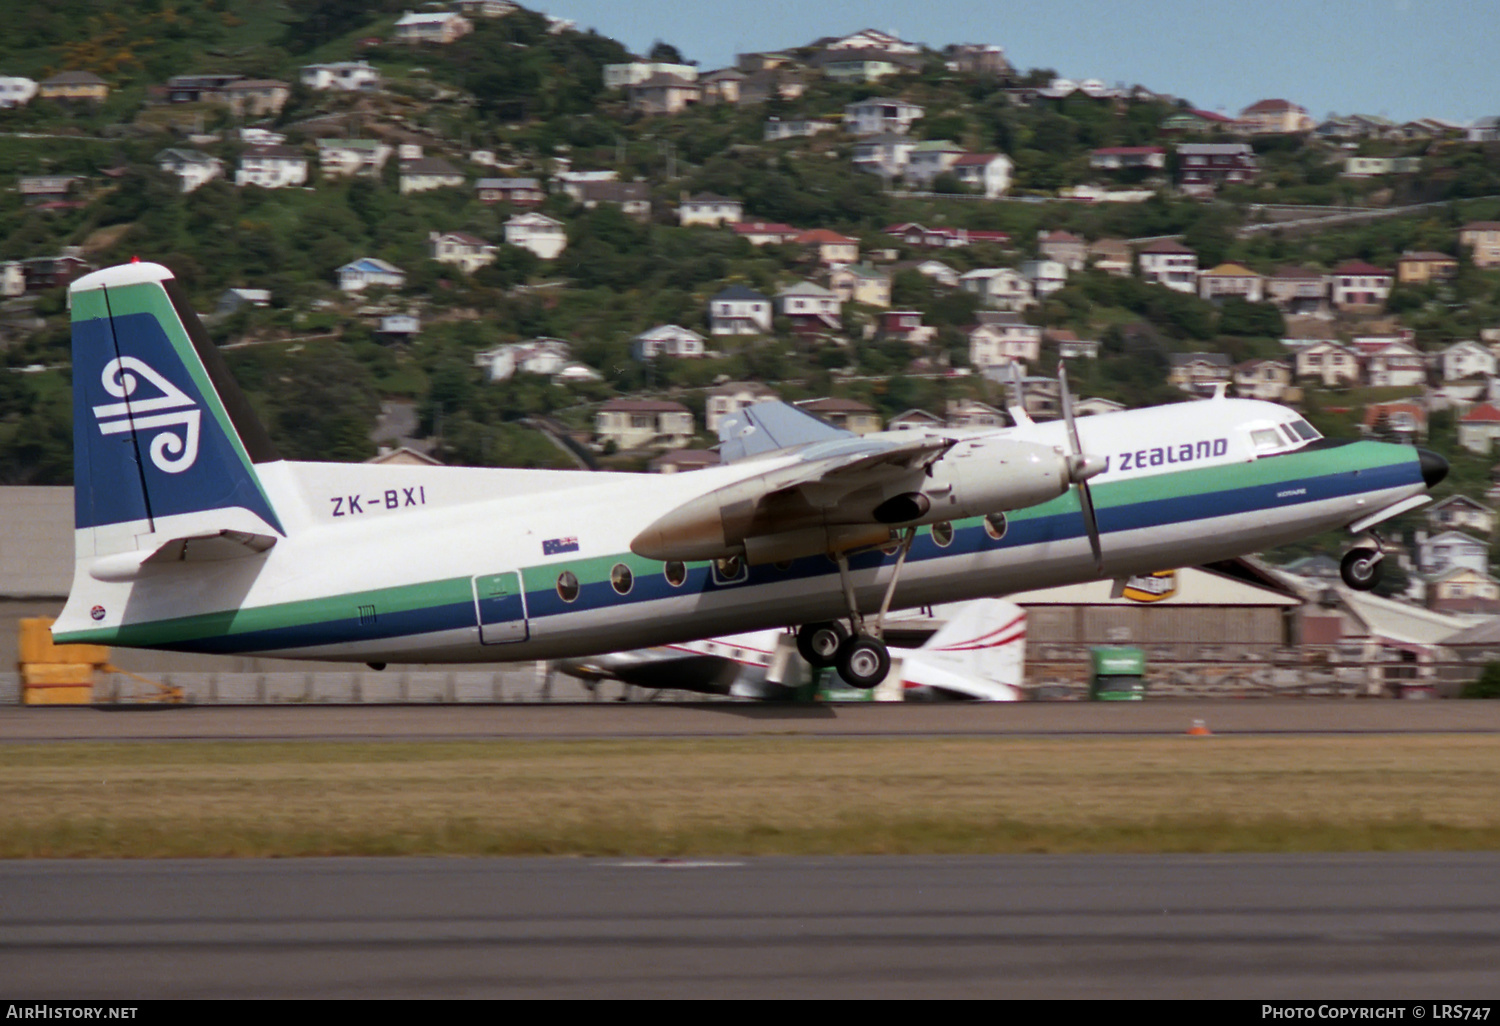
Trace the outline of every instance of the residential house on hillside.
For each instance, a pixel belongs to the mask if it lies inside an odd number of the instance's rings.
[[[1365,352],[1366,380],[1371,387],[1412,387],[1426,384],[1426,360],[1423,353],[1414,346],[1399,340],[1372,347]]]
[[[802,96],[807,87],[804,73],[800,68],[786,67],[748,71],[746,78],[739,83],[738,94],[738,105],[747,105],[767,103],[773,99],[792,100]]]
[[[1163,147],[1153,146],[1116,146],[1092,150],[1090,156],[1090,166],[1095,169],[1114,170],[1141,168],[1164,170],[1166,166],[1166,151]]]
[[[966,398],[956,398],[948,401],[945,406],[946,421],[943,426],[958,428],[994,428],[1011,426],[1011,421],[1008,415],[995,407],[977,400]]]
[[[894,178],[904,173],[910,156],[918,142],[909,136],[888,133],[861,139],[854,146],[851,161],[856,170],[880,175],[886,178]]]
[[[749,406],[762,402],[780,400],[780,394],[768,386],[758,382],[741,381],[722,384],[706,391],[705,396],[705,427],[710,432],[715,434],[724,418]]]
[[[1390,271],[1357,260],[1346,262],[1333,270],[1331,294],[1333,305],[1339,309],[1376,306],[1384,304],[1392,288],[1393,276]]]
[[[238,118],[257,118],[273,116],[279,114],[290,94],[291,90],[288,84],[279,80],[239,78],[229,84],[224,91],[224,101],[229,107],[233,115]]]
[[[483,203],[507,202],[515,206],[528,207],[540,205],[545,199],[546,195],[537,178],[486,178],[478,180],[475,184],[477,198]]]
[[[1458,427],[1458,441],[1461,446],[1469,451],[1481,454],[1489,454],[1495,440],[1500,437],[1500,409],[1489,403],[1479,403],[1472,407],[1461,416]]]
[[[26,106],[37,94],[39,85],[33,80],[19,76],[0,76],[0,108],[12,108]]]
[[[1500,116],[1484,116],[1474,120],[1465,130],[1465,141],[1473,143],[1479,143],[1500,141]]]
[[[814,56],[810,63],[831,81],[849,83],[871,83],[893,75],[922,70],[922,60],[918,57],[883,49],[882,48],[827,50]]]
[[[1228,356],[1221,353],[1170,353],[1168,383],[1186,392],[1199,395],[1212,395],[1219,385],[1231,382],[1232,366]]]
[[[963,274],[958,280],[964,290],[980,296],[982,304],[997,310],[1020,312],[1038,304],[1032,281],[1018,271],[1010,268],[980,268]]]
[[[1238,119],[1243,131],[1253,134],[1282,134],[1311,132],[1315,124],[1306,109],[1283,99],[1265,99],[1257,102],[1242,110]]]
[[[1417,548],[1418,568],[1424,574],[1438,573],[1453,567],[1465,567],[1484,573],[1488,573],[1489,563],[1488,544],[1463,532],[1449,530],[1418,542]]]
[[[236,186],[254,185],[266,188],[279,188],[305,185],[308,175],[308,159],[300,149],[286,146],[261,146],[246,149],[241,156],[240,165],[236,173]]]
[[[887,425],[887,430],[894,431],[938,431],[946,426],[943,418],[924,410],[916,409],[910,409],[891,418]]]
[[[1060,261],[1050,259],[1027,260],[1021,264],[1020,273],[1030,282],[1033,292],[1038,298],[1042,298],[1066,286],[1068,277],[1068,267]]]
[[[1362,360],[1358,353],[1336,342],[1324,341],[1298,349],[1295,360],[1297,378],[1315,378],[1326,388],[1354,385],[1360,383]]]
[[[214,313],[218,316],[231,315],[239,310],[251,307],[263,308],[269,306],[271,298],[270,290],[239,288],[229,288],[221,295]]]
[[[1049,329],[1044,332],[1044,341],[1056,346],[1059,360],[1086,359],[1098,359],[1100,343],[1096,340],[1080,339],[1073,330],[1066,329]]]
[[[694,435],[694,424],[692,412],[680,403],[661,400],[614,399],[602,404],[596,415],[596,440],[601,447],[613,444],[618,450],[632,450],[645,447],[674,449],[686,447]]]
[[[827,51],[877,49],[899,54],[913,55],[921,53],[921,46],[902,40],[894,34],[871,28],[867,28],[843,37],[825,37],[816,41],[813,45]]]
[[[773,304],[768,296],[742,285],[731,285],[711,297],[709,304],[710,331],[712,335],[749,335],[769,333],[771,329]]]
[[[898,270],[910,268],[931,279],[938,284],[948,288],[958,288],[960,283],[960,276],[958,272],[947,264],[937,260],[904,262],[896,265],[893,269]]]
[[[749,76],[733,68],[723,68],[700,75],[698,82],[701,88],[701,101],[705,104],[735,104],[739,102],[741,83]]]
[[[1236,365],[1233,370],[1233,381],[1235,394],[1242,398],[1281,402],[1292,385],[1292,370],[1290,365],[1284,361],[1253,359]]]
[[[93,268],[79,254],[78,247],[65,247],[65,251],[59,256],[28,258],[20,262],[21,271],[24,282],[24,293],[34,293],[64,286]]]
[[[743,205],[740,200],[728,198],[711,193],[702,193],[680,201],[678,212],[680,226],[706,225],[716,227],[728,224],[735,224],[741,221],[743,214]]]
[[[497,246],[465,232],[454,231],[445,233],[429,232],[429,255],[434,261],[458,267],[466,274],[472,274],[480,268],[495,261]]]
[[[618,206],[625,214],[638,220],[646,221],[650,219],[652,209],[650,186],[644,182],[607,181],[584,183],[581,187],[581,200],[584,206],[591,209],[602,203]]]
[[[1062,263],[1070,271],[1080,271],[1085,268],[1087,257],[1087,245],[1084,239],[1067,231],[1038,232],[1038,251],[1042,257]]]
[[[891,277],[884,272],[862,264],[849,264],[834,269],[829,276],[829,286],[843,303],[854,302],[877,307],[889,307],[891,302]]]
[[[461,13],[474,17],[482,17],[490,19],[507,16],[519,9],[520,5],[512,0],[455,0],[454,4]]]
[[[1178,145],[1179,183],[1185,193],[1192,195],[1210,194],[1221,185],[1249,182],[1255,178],[1258,170],[1257,160],[1250,145],[1245,143],[1220,143],[1188,144]]]
[[[192,150],[169,148],[158,153],[155,159],[158,167],[164,172],[175,175],[180,179],[182,193],[192,192],[209,181],[223,176],[223,163],[220,159]]]
[[[705,339],[695,331],[672,324],[662,324],[640,333],[631,340],[632,357],[639,361],[650,360],[659,357],[684,358],[699,358],[705,354]]]
[[[828,397],[816,399],[798,401],[795,406],[839,428],[861,435],[882,431],[882,426],[878,412],[866,403],[854,399]]]
[[[37,176],[22,176],[17,181],[17,189],[26,205],[47,209],[62,209],[83,204],[69,201],[76,187],[86,180],[80,175],[39,175]]]
[[[1463,495],[1453,495],[1434,504],[1426,509],[1424,515],[1429,524],[1442,530],[1472,531],[1483,537],[1488,537],[1493,533],[1496,521],[1496,513],[1493,508]]]
[[[1500,266],[1500,221],[1476,221],[1467,223],[1461,227],[1459,235],[1460,246],[1470,247],[1472,261],[1475,267],[1486,269]]]
[[[1427,608],[1437,612],[1452,614],[1472,614],[1492,616],[1500,612],[1500,580],[1486,572],[1467,567],[1454,567],[1428,576],[1425,582]]]
[[[326,138],[317,141],[320,170],[324,177],[345,176],[375,177],[379,175],[387,160],[394,151],[392,147],[378,140]]]
[[[1428,432],[1428,414],[1426,408],[1420,401],[1396,401],[1369,403],[1365,410],[1362,425],[1367,434],[1375,433],[1383,419],[1387,430],[1407,444],[1416,444],[1426,439]]]
[[[872,97],[844,107],[844,129],[852,135],[904,135],[912,129],[912,123],[924,113],[918,105],[881,96]]]
[[[748,222],[731,223],[731,229],[736,235],[756,246],[789,243],[802,233],[801,230],[785,224],[757,221]]]
[[[657,75],[670,75],[689,82],[695,81],[699,78],[698,68],[690,64],[667,62],[655,62],[638,57],[629,62],[604,65],[603,78],[605,87],[611,89],[623,89],[640,84]]]
[[[1422,284],[1430,282],[1451,280],[1457,276],[1459,267],[1457,258],[1447,254],[1428,251],[1411,251],[1401,254],[1397,264],[1397,280],[1402,283]]]
[[[1398,157],[1351,156],[1346,159],[1342,177],[1363,178],[1397,174],[1411,174],[1420,171],[1421,158],[1416,156]]]
[[[788,287],[777,293],[775,300],[777,312],[790,320],[794,331],[800,334],[819,334],[842,331],[841,312],[841,303],[836,293],[810,282],[804,281]]]
[[[1217,131],[1230,131],[1237,128],[1237,122],[1233,117],[1206,110],[1188,108],[1177,110],[1163,120],[1160,127],[1163,133],[1208,134]]]
[[[651,115],[675,113],[701,102],[703,89],[697,82],[674,74],[658,73],[640,82],[632,84],[626,88],[630,109],[636,112]]]
[[[381,80],[379,72],[366,61],[308,64],[300,69],[299,80],[303,85],[316,91],[330,91],[372,92],[379,89]]]
[[[806,118],[791,118],[783,119],[773,115],[766,120],[763,131],[763,141],[772,142],[786,139],[811,137],[824,132],[836,130],[839,126],[835,122]]]
[[[1094,267],[1113,276],[1128,277],[1134,272],[1135,260],[1129,245],[1124,239],[1112,238],[1104,238],[1089,244],[1087,248],[1088,259]]]
[[[886,227],[883,232],[909,245],[933,248],[954,248],[981,243],[991,243],[1003,245],[1011,240],[1006,232],[946,227],[929,228],[917,223],[903,223]]]
[[[404,287],[406,279],[405,271],[379,258],[365,257],[351,262],[339,268],[337,272],[340,290],[349,293],[357,292],[374,285],[396,288]]]
[[[1327,312],[1328,279],[1323,273],[1305,268],[1292,266],[1279,268],[1263,282],[1265,299],[1275,304],[1286,313],[1296,315],[1319,315]]]
[[[1262,302],[1264,277],[1238,264],[1224,263],[1210,270],[1201,272],[1199,278],[1199,294],[1202,299],[1218,302],[1230,297],[1236,297],[1251,302]]]
[[[552,377],[562,372],[571,362],[571,346],[565,341],[554,338],[539,337],[523,342],[502,344],[475,354],[475,365],[485,370],[487,380],[493,382],[509,379],[518,373]]]
[[[916,143],[908,155],[904,176],[909,183],[929,189],[936,177],[949,171],[960,158],[965,155],[964,149],[947,140],[927,140]]]
[[[1196,251],[1173,239],[1164,239],[1147,244],[1138,251],[1140,275],[1145,281],[1157,283],[1180,292],[1195,293],[1197,289],[1198,265]]]
[[[417,13],[407,12],[395,24],[395,41],[414,44],[451,44],[474,30],[474,24],[459,14],[449,11],[430,11]]]
[[[567,243],[566,229],[564,223],[537,212],[533,211],[511,217],[504,223],[505,243],[529,250],[542,259],[554,259],[566,249]]]
[[[71,70],[59,73],[38,83],[37,94],[40,98],[54,100],[103,102],[108,96],[109,86],[102,78],[88,71]]]
[[[923,324],[923,316],[920,310],[888,310],[881,311],[879,318],[879,333],[882,338],[903,341],[916,346],[925,345],[935,337],[937,329]]]
[[[554,192],[560,191],[577,201],[582,201],[584,186],[590,183],[618,180],[618,172],[611,170],[569,170],[558,170],[553,177],[552,183]]]
[[[463,172],[445,159],[430,157],[422,157],[417,159],[401,160],[400,165],[399,189],[402,195],[441,188],[459,187],[465,184],[466,178]]]
[[[794,240],[796,244],[814,249],[819,263],[829,265],[856,263],[859,259],[859,240],[825,229],[815,229],[803,233]]]
[[[1471,377],[1491,378],[1497,374],[1497,358],[1492,350],[1472,340],[1465,340],[1453,344],[1442,351],[1440,357],[1443,381],[1452,382]]]
[[[978,192],[988,198],[995,198],[1006,193],[1011,185],[1013,164],[1011,158],[1001,153],[962,154],[953,164],[950,170],[962,185]]]
[[[1033,365],[1040,359],[1042,328],[1025,323],[1017,313],[984,312],[978,323],[966,329],[971,366],[982,371],[986,368],[1004,367],[1014,362]]]
[[[944,49],[949,69],[962,74],[997,76],[1007,75],[1012,69],[1004,54],[1004,48],[995,44],[953,44]]]

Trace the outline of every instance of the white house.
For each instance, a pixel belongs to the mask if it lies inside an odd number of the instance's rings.
[[[612,89],[624,89],[644,82],[656,75],[672,75],[687,81],[696,81],[698,77],[698,69],[695,65],[666,62],[654,62],[635,58],[631,62],[605,65],[603,69],[604,87]]]
[[[1043,329],[1024,322],[1017,314],[1003,313],[986,316],[983,321],[968,330],[970,365],[979,370],[1005,366],[1011,363],[1033,364],[1039,360]]]
[[[627,450],[648,446],[663,448],[681,448],[691,440],[694,433],[694,425],[691,411],[681,404],[672,401],[615,399],[603,404],[596,415],[596,436],[601,445],[613,442],[617,448]]]
[[[740,201],[709,193],[704,193],[682,200],[679,207],[679,222],[681,226],[703,225],[716,226],[738,223],[742,219],[743,205]]]
[[[905,135],[888,133],[863,139],[854,144],[852,163],[856,169],[890,178],[904,174],[910,155],[917,145],[916,141]]]
[[[178,149],[166,149],[157,154],[156,161],[162,171],[177,175],[181,182],[181,191],[185,193],[193,191],[210,180],[221,177],[223,173],[223,161],[197,151]]]
[[[1292,384],[1292,370],[1289,364],[1283,361],[1260,359],[1252,359],[1235,366],[1233,373],[1234,391],[1237,397],[1279,402]]]
[[[1217,301],[1232,297],[1240,298],[1250,302],[1261,302],[1264,297],[1264,277],[1238,264],[1224,263],[1201,273],[1199,279],[1199,295],[1206,300]]]
[[[571,349],[567,342],[553,338],[536,338],[525,342],[503,344],[475,354],[475,365],[484,369],[488,380],[493,381],[507,380],[518,372],[551,377],[562,373],[571,363]]]
[[[305,185],[308,175],[308,160],[299,148],[272,145],[252,147],[242,154],[239,168],[236,173],[236,186],[254,185],[266,188],[279,188]]]
[[[1011,268],[979,268],[961,275],[958,282],[964,290],[978,295],[984,305],[998,310],[1019,312],[1036,305],[1035,291],[1031,280],[1021,273]]]
[[[319,164],[321,173],[325,176],[378,176],[386,161],[394,151],[392,147],[377,140],[325,138],[318,140]]]
[[[1458,427],[1458,442],[1464,448],[1472,452],[1483,454],[1489,453],[1496,439],[1500,439],[1500,409],[1489,403],[1479,403],[1469,409],[1460,419]]]
[[[811,137],[823,132],[834,130],[839,126],[832,122],[805,118],[792,118],[784,119],[772,116],[764,123],[763,134],[763,141],[772,142],[790,138]]]
[[[1383,304],[1389,295],[1394,279],[1393,274],[1389,271],[1361,261],[1349,261],[1333,270],[1331,295],[1333,304],[1340,308],[1355,306],[1370,306]]]
[[[1460,531],[1446,531],[1418,542],[1417,551],[1419,570],[1423,573],[1437,573],[1454,567],[1464,567],[1484,573],[1489,571],[1488,544]]]
[[[429,232],[429,254],[433,260],[460,268],[465,274],[469,274],[493,262],[496,257],[496,245],[464,232],[457,231],[441,233]]]
[[[842,324],[840,318],[842,304],[835,293],[811,282],[803,281],[780,291],[775,298],[776,308],[781,315],[791,320],[795,330],[816,332],[841,330]]]
[[[712,335],[736,335],[769,333],[771,329],[773,305],[768,297],[743,285],[731,285],[711,297],[709,305],[710,329]]]
[[[421,157],[400,162],[399,190],[403,194],[465,185],[466,177],[462,171],[442,158]]]
[[[962,184],[979,191],[988,198],[995,198],[1007,192],[1012,180],[1013,162],[1007,155],[999,153],[983,153],[961,155],[953,164],[950,170]]]
[[[7,108],[24,106],[34,98],[38,89],[37,82],[28,78],[17,76],[0,76],[0,108]]]
[[[376,91],[380,85],[380,73],[366,61],[340,62],[308,65],[300,68],[300,83],[315,91]]]
[[[401,288],[405,283],[406,275],[402,270],[383,260],[367,256],[351,262],[338,269],[339,287],[342,291],[349,293],[357,292],[373,285]]]
[[[1150,243],[1140,249],[1138,256],[1140,275],[1144,280],[1157,283],[1180,292],[1195,293],[1197,289],[1198,266],[1196,251],[1174,240],[1166,239]]]
[[[1399,341],[1393,341],[1373,348],[1365,354],[1366,378],[1369,385],[1376,387],[1407,387],[1426,384],[1426,361],[1423,353],[1412,345]]]
[[[727,416],[756,403],[781,399],[779,393],[767,386],[757,382],[728,382],[708,390],[705,394],[705,425],[708,431],[716,433],[722,420]]]
[[[553,259],[562,253],[568,244],[564,223],[536,212],[530,212],[514,216],[505,222],[504,227],[506,243],[527,249],[543,259]]]
[[[1360,354],[1335,342],[1324,341],[1300,348],[1296,354],[1296,375],[1300,378],[1317,378],[1324,387],[1336,387],[1340,385],[1355,385],[1361,381],[1362,361]]]
[[[631,340],[632,357],[637,360],[648,360],[661,356],[679,358],[698,358],[705,354],[705,338],[694,331],[672,324],[662,324],[639,334]]]
[[[1061,289],[1067,284],[1068,268],[1062,261],[1048,259],[1026,260],[1021,265],[1020,272],[1031,284],[1034,294],[1039,297],[1043,297]]]
[[[449,44],[474,30],[473,22],[451,11],[431,11],[417,13],[407,12],[395,24],[395,39],[400,42]]]
[[[1490,349],[1473,340],[1465,340],[1453,344],[1442,351],[1441,358],[1443,381],[1454,381],[1473,376],[1493,377],[1496,373],[1497,367],[1496,356]]]
[[[1446,530],[1474,530],[1485,537],[1493,532],[1495,524],[1495,510],[1464,495],[1453,495],[1427,508],[1424,514],[1429,523]]]
[[[924,116],[924,108],[899,99],[874,97],[847,105],[844,110],[845,129],[856,136],[868,136],[886,134],[905,134],[910,131],[913,122]]]
[[[926,140],[916,144],[908,155],[904,176],[909,183],[929,188],[938,176],[949,171],[959,159],[965,155],[963,148],[947,140]]]

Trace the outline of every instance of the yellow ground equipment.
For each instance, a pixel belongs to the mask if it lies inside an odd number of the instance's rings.
[[[76,644],[54,645],[50,630],[53,620],[49,618],[31,618],[20,620],[19,667],[22,683],[23,705],[85,705],[93,703],[96,674],[105,673],[121,674],[146,685],[149,690],[142,695],[132,696],[127,701],[154,702],[176,704],[184,701],[181,689],[150,680],[109,664],[109,649],[104,646]]]

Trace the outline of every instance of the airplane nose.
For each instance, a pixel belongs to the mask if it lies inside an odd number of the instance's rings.
[[[1434,487],[1445,479],[1449,471],[1449,463],[1445,458],[1433,452],[1423,449],[1418,449],[1421,472],[1424,481],[1429,489]]]

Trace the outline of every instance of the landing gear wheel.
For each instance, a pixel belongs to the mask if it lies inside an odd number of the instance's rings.
[[[1381,579],[1381,564],[1380,553],[1371,548],[1356,548],[1349,551],[1343,558],[1340,565],[1340,573],[1345,584],[1354,590],[1365,591],[1373,589]]]
[[[849,637],[849,631],[841,624],[835,621],[810,623],[801,627],[796,635],[799,654],[811,666],[818,669],[824,669],[834,666],[840,649]]]
[[[840,677],[851,686],[863,689],[871,689],[879,685],[888,674],[891,664],[890,655],[884,643],[878,639],[867,635],[860,635],[847,639],[838,651],[836,665]]]

